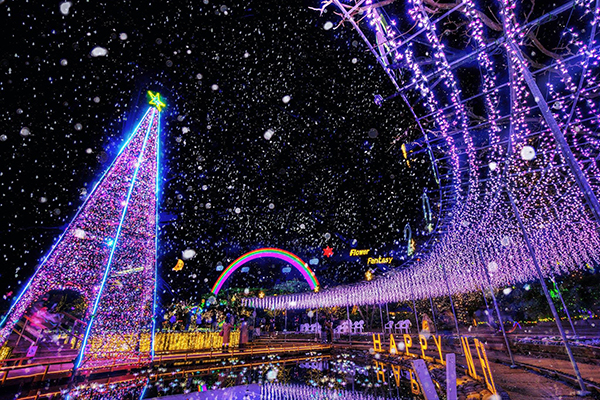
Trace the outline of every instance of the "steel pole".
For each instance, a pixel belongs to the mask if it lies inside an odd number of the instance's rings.
[[[511,361],[511,369],[516,367],[513,356],[504,326],[504,323],[500,313],[496,298],[489,273],[485,265],[485,262],[480,247],[478,250],[480,256],[482,268],[485,276],[488,283],[488,287],[491,293],[493,302],[496,312],[498,319],[499,324],[504,338],[507,349],[508,354]],[[486,308],[487,306],[487,300],[486,302]],[[485,299],[485,293],[484,296]]]
[[[347,321],[349,340],[351,346],[352,343],[352,329],[349,310],[349,306],[348,304],[346,305],[347,311]]]
[[[381,304],[379,304],[380,318],[381,322],[382,332],[383,333],[385,334],[385,330],[383,318],[382,309]]]
[[[577,334],[569,312],[560,290],[553,277],[550,278],[554,285],[556,289],[564,310],[572,329],[572,333],[576,336]]]
[[[484,300],[485,304],[486,310],[488,313],[490,312],[489,307],[485,293],[483,286],[483,284],[480,288],[482,292],[482,296]]]
[[[454,318],[455,325],[457,333],[457,335],[460,339],[460,334],[458,322],[457,317],[455,310],[454,303],[452,297],[447,279],[447,275],[445,269],[445,268],[442,264],[441,267],[444,275],[444,279],[447,289],[452,311]]]
[[[418,333],[420,332],[420,326],[416,309],[416,305],[415,303],[414,296],[412,300],[413,305],[413,309],[416,323],[417,334]]]
[[[316,321],[315,326],[316,324],[315,332],[315,336],[316,340],[320,339],[321,334],[322,336],[322,332],[320,333],[318,332],[319,326],[318,311],[318,307],[316,310]]]
[[[287,342],[287,309],[284,310],[285,315],[284,330],[284,342]]]
[[[541,113],[544,119],[551,131],[566,162],[572,173],[595,219],[596,224],[600,223],[600,204],[581,168],[552,113],[546,101],[544,96],[539,88],[535,79],[527,66],[526,61],[520,49],[514,41],[510,41],[509,45],[519,60],[519,68],[528,87],[533,95]]]
[[[437,327],[435,314],[434,307],[431,295],[429,295],[430,305],[432,313],[432,321],[434,325],[435,331],[437,334],[438,332]]]
[[[577,393],[582,396],[590,394],[587,390],[575,359],[573,355],[564,330],[561,323],[560,319],[545,282],[543,274],[540,267],[534,250],[531,244],[526,230],[521,217],[520,211],[514,201],[513,197],[507,187],[506,191],[514,213],[520,228],[529,253],[532,258],[535,269],[544,294],[550,307],[568,355],[577,378],[581,390]]]

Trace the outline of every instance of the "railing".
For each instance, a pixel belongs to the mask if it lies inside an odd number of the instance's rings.
[[[189,352],[156,354],[154,360],[144,357],[126,360],[113,360],[112,363],[85,368],[80,371],[85,373],[96,372],[111,373],[120,369],[141,368],[147,366],[158,366],[167,362],[186,362],[204,359],[218,358],[236,355],[236,356],[247,355],[251,357],[261,355],[266,355],[308,351],[317,351],[331,348],[331,346],[319,344],[295,345],[282,345],[276,346],[272,345],[262,346],[250,346],[241,351],[236,347],[232,353],[224,353],[218,349],[214,348],[207,352],[200,353],[196,352]],[[0,369],[0,385],[4,385],[7,381],[40,377],[42,381],[51,376],[66,374],[72,374],[73,360],[66,360],[26,364],[22,362],[32,359],[24,357],[9,360],[17,363],[16,365],[6,366]],[[69,368],[59,368],[53,371],[52,366],[58,366],[68,364]],[[28,373],[20,373],[24,370],[32,370]]]

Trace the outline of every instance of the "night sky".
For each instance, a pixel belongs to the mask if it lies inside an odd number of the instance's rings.
[[[348,256],[349,248],[372,249],[372,255],[394,256],[394,266],[400,266],[405,253],[404,226],[409,223],[418,242],[424,227],[421,197],[424,188],[435,188],[427,157],[418,157],[407,166],[399,146],[420,136],[414,129],[412,116],[398,98],[377,106],[373,101],[375,94],[392,95],[394,87],[358,35],[346,24],[334,30],[340,19],[332,9],[320,16],[317,1],[279,1],[215,2],[211,0],[138,2],[74,2],[70,7],[57,1],[0,1],[3,44],[0,56],[0,298],[4,309],[64,229],[147,108],[146,90],[158,90],[168,104],[162,116],[159,273],[159,289],[163,304],[207,293],[219,274],[217,263],[226,265],[245,252],[270,245],[294,252],[305,260],[319,259],[314,269],[324,287],[365,279],[366,259]],[[253,263],[248,273],[236,272],[230,287],[272,287],[274,283],[302,277],[296,271],[283,275],[281,261],[265,260]],[[196,252],[180,272],[171,270],[186,249]],[[322,248],[333,247],[334,257],[324,257]]]

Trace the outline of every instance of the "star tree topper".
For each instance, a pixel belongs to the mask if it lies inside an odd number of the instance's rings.
[[[166,105],[160,98],[160,93],[156,92],[156,93],[151,92],[153,91],[148,91],[148,95],[149,95],[151,99],[149,103],[149,104],[154,106],[158,109],[159,113]]]

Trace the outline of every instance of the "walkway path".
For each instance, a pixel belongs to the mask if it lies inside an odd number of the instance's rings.
[[[543,370],[553,370],[569,376],[574,380],[575,375],[571,363],[565,360],[543,358],[514,354],[515,362],[529,368],[519,368],[513,369],[509,368],[510,360],[506,353],[493,351],[488,351],[488,360],[493,363],[492,370],[500,386],[510,394],[512,399],[563,399],[576,398],[581,399],[594,397],[580,397],[576,395],[576,388],[567,383],[563,383],[563,377],[559,376],[555,379],[543,376],[547,374]],[[600,385],[600,366],[578,362],[579,369],[584,379]],[[541,374],[534,371],[538,368],[542,369]]]

